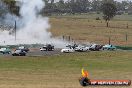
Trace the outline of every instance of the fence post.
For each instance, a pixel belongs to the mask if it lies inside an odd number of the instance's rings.
[[[64,42],[65,39],[65,36],[63,34],[62,38]]]
[[[109,46],[111,43],[111,37],[109,37]]]
[[[71,38],[69,35],[68,38],[69,43]]]
[[[126,32],[126,43],[128,40],[128,34]]]
[[[128,22],[126,28],[128,29]]]

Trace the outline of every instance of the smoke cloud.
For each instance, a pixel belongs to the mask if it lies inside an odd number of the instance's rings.
[[[52,34],[49,31],[50,27],[49,20],[47,17],[44,17],[39,14],[42,9],[43,9],[45,5],[43,1],[41,0],[16,0],[19,2],[16,4],[20,6],[20,17],[17,17],[8,13],[7,15],[6,13],[6,17],[5,22],[10,23],[10,24],[14,23],[15,19],[17,21],[17,25],[16,42],[14,39],[14,35],[10,35],[8,34],[12,31],[7,31],[5,30],[0,32],[0,40],[1,38],[0,44],[10,45],[19,44],[37,44],[35,43],[39,44],[40,42],[40,44],[51,43],[55,45],[57,46],[55,47],[63,47],[67,44],[63,42],[65,41],[58,40],[60,39],[51,38]]]

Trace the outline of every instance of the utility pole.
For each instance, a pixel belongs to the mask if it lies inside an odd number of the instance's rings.
[[[15,35],[15,42],[16,40],[16,19],[15,21],[15,25],[14,29]]]
[[[71,41],[71,37],[69,35],[68,37],[68,41],[70,42]]]

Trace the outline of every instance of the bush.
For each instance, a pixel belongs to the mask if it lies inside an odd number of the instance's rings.
[[[132,12],[128,12],[128,15],[132,15]]]
[[[96,20],[100,20],[99,16],[98,18],[97,16]]]
[[[124,46],[116,46],[117,49],[126,50],[132,50],[132,47]]]
[[[97,12],[97,14],[100,14],[100,12]]]

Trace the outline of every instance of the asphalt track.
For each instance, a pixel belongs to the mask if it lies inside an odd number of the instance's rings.
[[[60,55],[61,53],[61,49],[56,49],[53,51],[43,51],[37,50],[28,52],[27,55],[28,56],[47,56],[56,55]]]
[[[30,49],[30,51],[25,55],[28,56],[46,56],[59,55],[64,53],[61,53],[61,49],[56,49],[53,51],[41,51],[38,49]],[[12,54],[4,54],[0,53],[0,56],[12,56]],[[124,50],[116,50],[119,51],[126,51]],[[12,51],[13,51],[13,50],[12,49]],[[104,52],[105,52],[105,51],[104,50]]]
[[[62,54],[61,51],[61,49],[56,49],[53,51],[41,51],[38,49],[32,49],[25,55],[28,56],[47,56],[58,55]],[[4,54],[0,53],[0,56],[12,56],[12,54]]]

